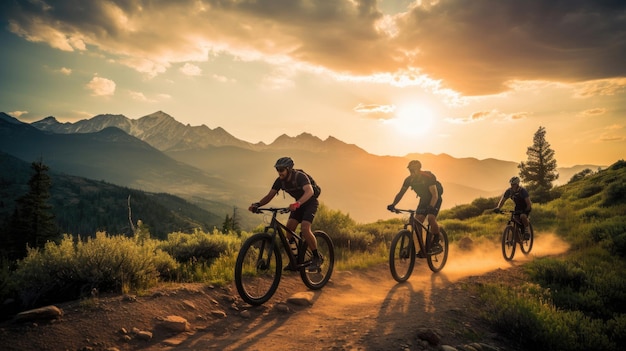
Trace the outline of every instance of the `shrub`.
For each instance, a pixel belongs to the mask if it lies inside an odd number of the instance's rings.
[[[179,262],[210,262],[218,257],[236,245],[240,244],[240,240],[233,236],[223,235],[220,231],[214,230],[213,234],[208,234],[196,229],[193,234],[180,233],[180,232],[169,234],[167,240],[160,243],[159,248],[166,252]]]
[[[605,191],[603,200],[602,205],[606,207],[618,204],[626,203],[626,184],[619,182],[614,182],[609,184]]]
[[[155,284],[159,276],[159,270],[170,271],[176,269],[177,265],[173,259],[158,249],[153,241],[147,241],[145,245],[137,245],[134,239],[123,236],[109,236],[100,231],[95,237],[82,241],[78,237],[75,241],[71,236],[65,235],[59,244],[48,242],[43,250],[29,248],[27,257],[19,263],[13,275],[17,289],[24,305],[31,306],[57,301],[64,301],[88,295],[91,290],[125,292],[132,290],[144,289]]]

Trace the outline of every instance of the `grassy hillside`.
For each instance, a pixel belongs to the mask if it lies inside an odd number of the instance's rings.
[[[128,199],[130,196],[131,216],[134,226],[139,219],[149,228],[155,237],[164,239],[168,233],[175,231],[191,232],[195,229],[211,231],[214,227],[221,227],[224,217],[209,212],[178,197],[162,193],[151,193],[114,185],[103,181],[99,181],[57,173],[51,170],[52,185],[50,191],[51,197],[49,203],[53,207],[52,211],[62,232],[74,235],[92,236],[98,231],[105,231],[111,234],[132,234],[129,217]],[[7,235],[3,232],[15,206],[15,200],[28,192],[28,181],[32,175],[30,164],[7,154],[0,153],[0,233]]]
[[[480,316],[492,323],[494,329],[524,349],[559,350],[619,350],[626,339],[626,162],[619,161],[606,169],[588,174],[554,189],[554,200],[545,204],[535,204],[531,215],[538,242],[548,233],[554,233],[568,242],[571,248],[567,254],[559,257],[536,258],[525,265],[528,281],[522,285],[486,284],[466,287],[483,300]],[[103,291],[137,291],[164,281],[225,283],[232,280],[236,255],[241,244],[251,233],[196,232],[188,234],[172,231],[165,240],[154,239],[150,234],[127,237],[99,233],[96,237],[79,242],[68,236],[59,244],[49,243],[44,250],[34,250],[11,271],[5,266],[0,273],[0,297],[13,296],[27,306],[83,296],[94,286]],[[324,229],[333,239],[338,269],[362,267],[387,261],[390,240],[404,223],[399,218],[360,225],[348,215],[321,205],[313,229]],[[506,219],[487,210],[494,207],[496,198],[479,198],[469,204],[442,211],[439,222],[446,228],[453,245],[468,237],[475,242],[498,242]]]

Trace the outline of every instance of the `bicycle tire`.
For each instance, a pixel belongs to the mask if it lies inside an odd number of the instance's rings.
[[[399,231],[392,240],[390,247],[389,264],[392,277],[398,282],[404,282],[411,276],[415,263],[416,258],[415,247],[413,242],[412,233],[408,230],[404,229]]]
[[[235,283],[239,294],[244,301],[252,305],[260,305],[268,301],[276,291],[279,284],[282,272],[282,258],[279,252],[278,244],[272,242],[272,237],[266,233],[258,233],[253,235],[244,241],[238,255],[235,266]],[[272,252],[268,252],[270,247],[273,247]]]
[[[534,242],[534,231],[532,227],[532,224],[529,224],[530,231],[530,235],[529,239],[520,241],[520,248],[522,252],[526,255],[528,255],[532,249]]]
[[[303,283],[309,288],[313,290],[321,289],[330,280],[334,267],[335,259],[334,250],[334,246],[329,235],[322,231],[317,230],[313,232],[317,242],[317,249],[323,260],[319,272],[308,272],[305,263],[311,260],[313,256],[311,251],[305,243],[304,244],[307,249],[306,251],[302,250],[304,254],[298,254],[298,262],[302,267],[300,269],[300,273]]]
[[[504,230],[502,236],[502,252],[503,256],[506,261],[511,261],[515,255],[516,245],[515,230],[517,229],[510,225],[507,225]]]
[[[432,272],[436,273],[442,270],[447,262],[449,246],[448,236],[444,229],[440,227],[440,242],[443,250],[439,253],[432,255],[427,255],[427,261],[428,265]],[[427,239],[426,246],[428,248],[430,248],[430,242],[433,240],[430,234]]]

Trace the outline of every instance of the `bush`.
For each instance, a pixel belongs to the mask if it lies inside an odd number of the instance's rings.
[[[161,271],[171,272],[177,268],[177,263],[169,256],[156,248],[154,241],[148,241],[143,245],[137,245],[134,239],[122,236],[109,236],[99,231],[94,238],[88,238],[85,242],[65,235],[59,244],[48,242],[43,250],[29,248],[27,257],[19,263],[13,276],[23,304],[28,307],[46,303],[75,299],[89,294],[91,290],[124,292],[143,289],[155,285]]]
[[[180,233],[180,232],[169,234],[167,240],[160,243],[159,248],[166,252],[179,262],[187,262],[191,261],[198,262],[210,262],[229,250],[236,245],[240,244],[240,241],[233,236],[223,235],[220,231],[214,230],[213,234],[208,234],[196,229],[193,234]]]
[[[602,204],[602,206],[606,207],[614,205],[626,203],[626,184],[619,182],[614,182],[609,184],[604,193],[604,198]]]

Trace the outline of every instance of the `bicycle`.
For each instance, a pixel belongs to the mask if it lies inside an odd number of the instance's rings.
[[[330,279],[335,262],[334,247],[331,239],[325,232],[318,230],[313,232],[317,242],[317,248],[322,260],[319,270],[309,271],[313,255],[301,233],[299,235],[289,229],[277,219],[277,214],[289,213],[289,208],[258,208],[256,213],[271,212],[272,216],[269,225],[265,227],[263,232],[254,234],[244,241],[237,257],[235,268],[235,282],[239,294],[244,301],[252,305],[260,305],[268,301],[276,291],[280,281],[283,270],[280,246],[282,246],[289,262],[288,268],[299,272],[302,280],[307,287],[313,290],[321,289]],[[286,234],[288,231],[295,239],[297,246],[297,255],[293,253],[289,245]]]
[[[428,265],[432,272],[436,273],[442,270],[447,261],[449,245],[448,237],[446,232],[441,226],[439,241],[442,247],[438,251],[430,252],[434,236],[430,229],[430,225],[426,226],[415,218],[415,210],[408,210],[396,209],[391,212],[400,213],[409,213],[410,217],[405,223],[403,229],[398,232],[392,240],[390,248],[389,263],[392,276],[398,282],[404,282],[409,278],[413,270],[416,258],[426,258]],[[416,245],[420,248],[419,253],[416,255]],[[423,234],[425,230],[426,235],[426,239],[424,242]],[[407,229],[411,226],[411,230]]]
[[[505,211],[495,211],[501,214],[510,213],[511,215],[505,228],[502,235],[502,252],[503,256],[506,261],[511,261],[515,255],[516,247],[518,243],[522,252],[526,255],[528,255],[532,249],[534,241],[534,231],[530,222],[529,221],[530,234],[528,238],[525,237],[524,225],[519,217],[520,212],[512,211],[511,210]]]

